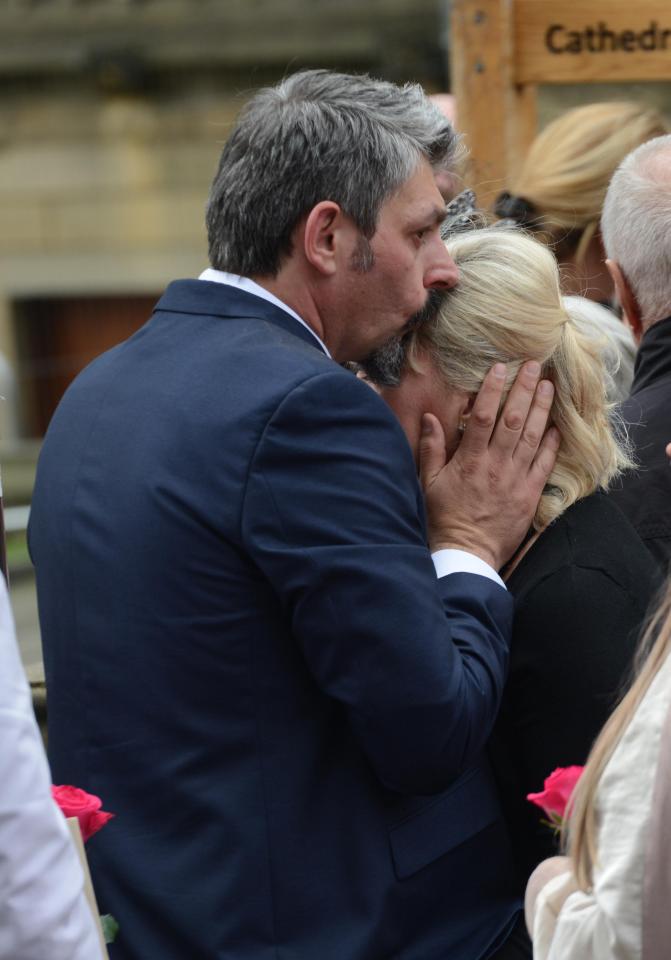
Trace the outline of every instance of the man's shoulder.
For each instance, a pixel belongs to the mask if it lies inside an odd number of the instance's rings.
[[[637,423],[642,413],[653,413],[671,400],[671,373],[668,377],[661,378],[630,394],[620,405],[619,411],[625,422]],[[667,406],[664,411],[669,411]]]
[[[155,381],[163,382],[163,392],[170,394],[169,381],[179,384],[182,402],[188,402],[191,393],[181,381],[183,372],[188,369],[192,384],[199,380],[201,389],[226,390],[233,382],[244,394],[245,388],[260,398],[269,393],[286,391],[297,383],[324,372],[350,380],[354,378],[330,359],[315,336],[297,320],[274,305],[247,293],[219,283],[187,279],[173,281],[156,304],[146,323],[133,335],[97,358],[75,379],[74,392],[84,389],[100,390],[107,382],[125,378],[139,378],[147,387]]]
[[[671,402],[671,376],[653,382],[630,395],[617,409],[629,438],[633,445],[635,458],[648,465],[651,456],[654,462],[665,463],[664,448],[669,438],[668,413]],[[624,479],[625,484],[632,479],[633,474],[627,474]]]

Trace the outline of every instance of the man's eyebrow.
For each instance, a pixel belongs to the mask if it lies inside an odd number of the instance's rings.
[[[412,230],[428,230],[432,227],[439,227],[447,215],[446,207],[442,207],[437,204],[435,206],[427,207],[416,215],[409,218],[408,225]]]
[[[423,216],[418,217],[418,221],[427,226],[439,226],[445,219],[447,214],[446,207],[436,205],[427,210]]]
[[[433,209],[433,221],[436,225],[440,225],[446,219],[447,213],[447,209],[445,205],[440,206],[435,206]]]

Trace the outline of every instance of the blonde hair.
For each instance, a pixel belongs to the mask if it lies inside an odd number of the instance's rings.
[[[630,688],[603,728],[592,748],[582,775],[574,792],[566,836],[574,874],[581,889],[587,891],[592,883],[593,868],[597,858],[597,830],[595,800],[598,785],[605,768],[657,673],[671,651],[671,580],[669,580],[663,599],[643,636],[637,657],[637,676]]]
[[[562,305],[556,260],[548,249],[522,231],[491,227],[467,232],[449,239],[445,245],[459,267],[459,283],[447,293],[438,317],[418,329],[409,341],[408,360],[418,370],[417,347],[427,350],[448,386],[467,393],[477,392],[487,371],[498,361],[508,364],[508,390],[524,360],[536,360],[541,364],[544,377],[552,381],[556,390],[550,416],[563,437],[557,459],[533,520],[536,529],[543,529],[573,502],[607,485],[630,462],[623,443],[612,434],[605,391],[605,372],[598,345],[582,334]]]
[[[570,110],[546,126],[533,142],[520,171],[511,188],[513,194],[529,202],[533,209],[532,227],[543,232],[546,242],[563,242],[573,250],[576,262],[580,262],[597,230],[609,181],[620,163],[629,152],[648,140],[668,132],[668,127],[663,118],[656,110],[633,102],[605,102],[586,105]]]

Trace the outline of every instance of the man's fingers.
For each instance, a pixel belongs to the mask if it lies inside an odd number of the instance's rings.
[[[528,475],[533,494],[540,496],[554,467],[561,440],[560,434],[556,427],[551,427],[545,434],[534,459]]]
[[[535,361],[530,361],[523,364],[511,389],[495,429],[490,447],[492,452],[502,457],[510,456],[516,448],[532,407],[541,371],[540,364]]]
[[[424,491],[428,490],[446,463],[445,434],[439,421],[433,414],[424,414],[422,418],[422,428],[419,445],[419,469],[421,485]]]
[[[506,380],[506,365],[498,362],[486,375],[474,402],[465,432],[460,447],[460,452],[477,454],[486,450],[490,442],[496,421]]]
[[[545,433],[554,397],[554,386],[550,381],[542,380],[536,389],[531,406],[514,454],[515,459],[522,464],[531,464],[539,448]]]

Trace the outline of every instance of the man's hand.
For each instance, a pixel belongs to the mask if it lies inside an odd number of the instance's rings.
[[[559,432],[553,427],[545,432],[554,392],[550,381],[540,381],[539,363],[527,362],[520,370],[500,416],[498,412],[505,384],[506,367],[499,363],[488,373],[477,396],[460,445],[449,463],[445,463],[445,438],[439,422],[432,414],[424,414],[420,447],[420,476],[426,499],[429,527],[429,542],[432,552],[444,548],[462,549],[478,556],[497,570],[510,558],[528,530],[546,481],[553,468],[560,441]]]

